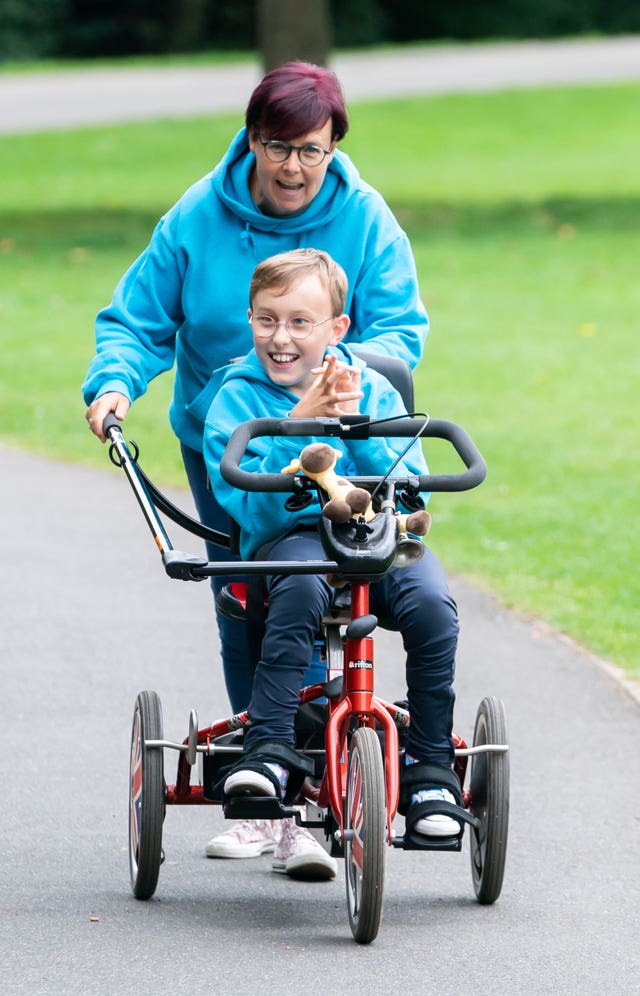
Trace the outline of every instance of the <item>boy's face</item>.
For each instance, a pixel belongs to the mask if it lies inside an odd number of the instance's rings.
[[[283,294],[279,288],[261,290],[255,296],[248,316],[253,322],[253,336],[256,352],[270,379],[275,383],[286,388],[298,397],[302,397],[317,377],[311,370],[322,365],[326,347],[340,342],[350,322],[347,314],[333,317],[330,293],[317,274],[307,274],[292,282]],[[300,319],[315,325],[305,339],[295,339],[283,323],[290,322],[293,328],[304,323]],[[255,331],[261,328],[260,319],[268,317],[279,324],[268,338],[260,335]]]

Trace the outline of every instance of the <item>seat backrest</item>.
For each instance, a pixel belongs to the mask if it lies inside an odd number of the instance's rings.
[[[368,351],[359,346],[351,347],[352,351],[366,362],[368,366],[385,376],[395,389],[400,393],[408,413],[412,414],[415,409],[414,396],[414,387],[411,367],[407,361],[401,358]]]

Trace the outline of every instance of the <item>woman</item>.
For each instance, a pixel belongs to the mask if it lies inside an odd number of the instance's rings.
[[[203,455],[203,422],[218,385],[214,372],[252,348],[251,331],[246,319],[250,279],[256,265],[269,256],[291,249],[308,246],[327,251],[345,269],[350,287],[346,307],[351,323],[346,343],[365,346],[367,351],[402,357],[414,368],[420,360],[429,324],[419,293],[415,264],[409,242],[381,196],[362,180],[348,157],[336,148],[349,129],[344,99],[337,77],[327,69],[295,61],[267,73],[250,97],[243,127],[216,168],[192,186],[158,223],[148,246],[120,280],[111,303],[98,314],[96,322],[96,353],[83,384],[89,426],[103,443],[102,422],[109,411],[123,420],[131,403],[143,394],[152,378],[176,365],[169,420],[179,439],[186,472],[202,522],[226,533],[229,520],[209,491]],[[233,711],[245,709],[251,695],[252,677],[243,625],[218,615],[225,683]],[[228,857],[271,850],[268,828],[259,844],[238,840]],[[210,559],[234,559],[218,547],[208,547]],[[228,579],[216,578],[211,581],[215,594]]]

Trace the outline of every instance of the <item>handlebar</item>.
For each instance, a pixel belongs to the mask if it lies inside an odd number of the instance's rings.
[[[463,473],[440,475],[415,475],[409,478],[389,478],[396,488],[417,491],[459,491],[471,489],[481,483],[487,473],[484,460],[467,433],[455,423],[434,419],[425,424],[424,419],[409,417],[371,424],[367,416],[353,415],[339,418],[296,419],[258,419],[239,425],[232,435],[221,461],[221,473],[230,484],[247,491],[300,492],[313,483],[301,475],[249,473],[241,470],[238,464],[250,440],[259,436],[300,436],[358,438],[363,439],[380,436],[409,437],[429,436],[450,441],[466,468]],[[124,438],[122,422],[109,412],[103,421],[103,432],[111,442],[110,456],[113,462],[124,470],[151,531],[168,575],[173,578],[196,581],[213,576],[229,576],[230,561],[210,561],[175,550],[157,513],[155,502],[167,514],[186,529],[221,546],[228,546],[228,538],[191,519],[170,503],[155,487],[137,465],[138,448],[132,454]],[[240,561],[235,565],[247,574],[310,574],[339,572],[350,577],[361,577],[366,562],[366,575],[382,576],[393,562],[393,550],[381,550],[390,555],[374,563],[371,555],[379,552],[380,543],[371,545],[368,559],[340,549],[335,559],[297,562]],[[376,486],[383,477],[349,478],[355,486]],[[388,526],[390,516],[381,516]]]
[[[260,418],[243,423],[236,428],[230,438],[220,463],[220,472],[228,483],[246,492],[294,492],[300,488],[300,476],[288,474],[265,474],[241,470],[239,464],[251,439],[264,436],[299,436],[353,438],[390,437],[433,437],[450,442],[466,468],[462,473],[413,475],[409,478],[390,477],[398,488],[411,488],[426,492],[456,492],[469,490],[479,485],[486,476],[486,463],[474,443],[464,429],[452,422],[440,419],[430,419],[426,425],[423,418],[409,417],[371,424],[365,416],[343,418],[324,417],[305,419]],[[354,487],[371,487],[379,483],[381,476],[348,477]]]

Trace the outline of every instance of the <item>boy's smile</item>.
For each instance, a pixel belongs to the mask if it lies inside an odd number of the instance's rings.
[[[281,368],[291,365],[299,358],[299,354],[294,352],[282,353],[270,352],[269,354],[271,361]]]

